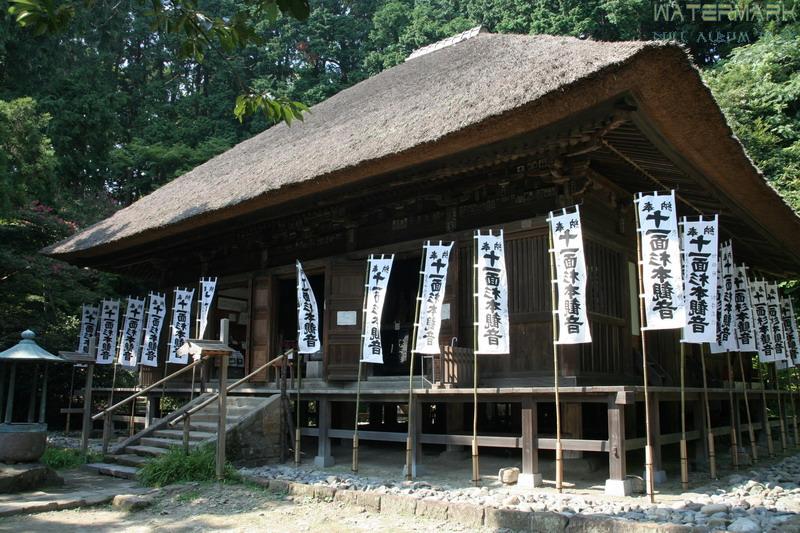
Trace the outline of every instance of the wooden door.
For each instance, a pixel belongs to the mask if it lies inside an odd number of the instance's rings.
[[[325,368],[327,379],[331,381],[356,380],[359,356],[363,315],[363,301],[366,265],[366,260],[331,259],[328,270],[329,274],[326,281],[326,297],[324,341],[325,351]]]

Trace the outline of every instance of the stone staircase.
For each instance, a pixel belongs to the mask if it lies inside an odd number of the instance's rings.
[[[167,453],[171,447],[183,447],[183,421],[179,422],[174,428],[156,421],[152,424],[154,429],[141,432],[139,437],[120,448],[113,448],[112,453],[105,455],[105,462],[84,465],[85,469],[104,475],[128,479],[134,479],[143,465],[153,458]],[[275,403],[275,397],[263,397],[229,396],[227,400],[226,415],[226,425],[228,436],[240,426],[271,404]],[[215,401],[190,417],[189,448],[195,448],[203,443],[216,443],[218,416],[218,402]],[[195,399],[193,403],[198,403],[209,396],[205,395]]]

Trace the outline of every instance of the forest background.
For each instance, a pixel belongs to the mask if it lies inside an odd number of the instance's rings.
[[[0,350],[16,343],[23,328],[35,329],[42,345],[53,351],[75,349],[80,304],[145,292],[137,281],[57,262],[37,254],[39,249],[111,214],[217,154],[271,126],[269,118],[257,112],[239,120],[234,115],[234,103],[244,87],[311,106],[364,79],[403,61],[412,50],[480,24],[491,32],[566,35],[598,40],[679,38],[690,51],[733,128],[765,176],[796,210],[800,207],[800,9],[794,1],[738,2],[751,13],[748,20],[703,21],[685,9],[686,3],[639,0],[312,0],[310,15],[304,20],[280,14],[260,20],[252,10],[253,0],[202,0],[194,3],[206,13],[224,20],[238,12],[248,14],[256,37],[235,47],[211,48],[201,57],[186,53],[186,38],[154,27],[147,3],[106,1],[87,2],[60,31],[37,32],[18,26],[6,0],[0,2]],[[766,16],[767,8],[780,6],[780,16]],[[63,381],[52,392],[64,394]]]

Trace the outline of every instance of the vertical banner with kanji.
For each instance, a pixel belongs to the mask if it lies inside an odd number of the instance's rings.
[[[166,314],[166,296],[163,294],[150,292],[148,299],[148,308],[140,364],[150,367],[158,367],[158,349],[161,332]]]
[[[766,284],[763,280],[759,281],[754,280],[750,282],[751,300],[753,305],[757,337],[759,360],[762,363],[775,362],[773,331],[770,323],[768,305]]]
[[[298,343],[298,353],[312,354],[319,352],[321,348],[319,336],[319,319],[318,306],[314,293],[304,272],[300,262],[296,260],[297,281]]]
[[[501,229],[496,236],[491,232],[483,235],[478,229],[474,234],[475,244],[475,267],[476,283],[475,290],[476,322],[475,326],[477,339],[476,354],[510,354],[508,293],[503,234]]]
[[[746,352],[757,352],[757,336],[755,320],[751,299],[751,295],[747,273],[747,267],[744,265],[737,265],[734,270],[734,322],[739,351]]]
[[[787,359],[786,341],[781,313],[780,302],[777,283],[773,282],[766,282],[767,306],[768,314],[774,345],[775,361]]]
[[[77,353],[89,354],[92,339],[96,337],[99,314],[100,310],[98,306],[88,305],[83,304],[82,308],[81,321]]]
[[[786,342],[786,346],[787,356],[796,364],[800,363],[800,338],[798,335],[798,330],[791,299],[788,297],[780,297],[781,312],[783,323]]]
[[[423,246],[423,253],[425,254],[424,269],[421,273],[422,281],[418,297],[419,307],[419,313],[414,344],[413,352],[425,354],[440,354],[439,336],[442,320],[442,305],[444,298],[449,261],[453,243],[433,245],[429,242]]]
[[[717,300],[718,220],[716,216],[712,219],[705,220],[701,216],[697,221],[683,217],[682,247],[684,256],[684,291],[686,303],[686,324],[683,329],[683,342],[696,343],[716,342],[717,326]]]
[[[132,369],[136,367],[138,363],[139,353],[141,346],[141,339],[143,327],[145,300],[141,299],[129,297],[123,323],[122,335],[117,360],[120,365],[127,368]]]
[[[641,243],[643,302],[645,309],[645,320],[644,329],[654,330],[684,328],[685,316],[680,250],[675,197],[674,190],[667,194],[653,193],[639,193],[635,199]]]
[[[201,278],[200,283],[200,298],[199,315],[198,319],[199,323],[199,330],[197,334],[197,339],[203,339],[207,328],[208,320],[208,315],[214,298],[217,282],[217,278]]]
[[[728,241],[720,247],[720,254],[718,270],[717,291],[717,314],[718,320],[716,341],[710,344],[710,353],[722,353],[728,351],[735,351],[739,349],[735,332],[734,283],[734,267],[732,247],[732,243]]]
[[[383,354],[381,336],[381,318],[394,256],[386,257],[377,257],[370,255],[368,262],[368,270],[367,283],[365,287],[365,304],[362,337],[361,362],[383,364]]]
[[[113,364],[116,352],[118,328],[119,311],[120,301],[103,300],[101,305],[100,328],[98,347],[96,357],[96,364]]]
[[[586,291],[587,275],[580,215],[578,206],[548,213],[548,221],[552,240],[557,288],[557,314],[559,327],[558,338],[553,340],[559,344],[570,344],[587,343],[592,342],[586,306]]]
[[[167,363],[184,364],[188,363],[188,353],[185,355],[178,354],[178,349],[188,340],[190,332],[190,323],[191,308],[194,295],[194,289],[179,289],[175,288],[175,294],[171,327],[171,334],[168,349]]]

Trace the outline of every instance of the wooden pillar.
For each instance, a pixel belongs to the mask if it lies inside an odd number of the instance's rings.
[[[85,455],[88,451],[88,442],[92,426],[91,414],[92,394],[94,363],[87,363],[84,391],[84,397],[82,419],[81,446],[81,452]]]
[[[606,495],[621,496],[629,496],[632,491],[631,483],[626,478],[626,453],[625,412],[625,404],[617,403],[618,397],[615,393],[608,397],[607,408],[609,455],[609,477],[606,481],[605,490]]]
[[[578,439],[582,438],[582,403],[562,403],[562,438]],[[583,452],[566,450],[562,453],[565,460],[583,458]]]
[[[464,404],[460,402],[450,402],[446,404],[446,434],[456,434],[464,431]],[[447,443],[446,446],[446,452],[454,452],[458,453],[464,450],[464,446]]]
[[[698,394],[696,401],[690,403],[692,406],[693,429],[698,432],[699,438],[694,441],[694,461],[695,465],[700,464],[705,464],[708,456],[708,430],[706,422],[705,403],[701,394]]]
[[[223,480],[225,473],[226,449],[227,393],[227,384],[228,354],[226,353],[220,357],[220,383],[218,396],[219,400],[219,413],[217,433],[216,468],[216,476],[219,481]],[[224,346],[228,347],[229,341],[229,323],[228,319],[222,319],[220,325],[221,335],[220,339]]]
[[[331,424],[331,403],[329,399],[325,398],[317,399],[318,427],[319,432],[318,439],[318,453],[314,460],[315,466],[320,467],[328,467],[334,465],[334,459],[331,453],[331,442],[329,436],[329,431]]]
[[[145,420],[144,424],[146,430],[153,422],[153,420],[156,416],[156,406],[158,402],[158,398],[153,395],[147,395],[146,399],[145,410]],[[205,365],[201,365],[202,368]]]
[[[539,467],[538,452],[538,432],[537,403],[530,397],[525,397],[522,402],[521,416],[522,440],[522,472],[519,478],[518,485],[526,488],[537,487],[542,484],[542,478]]]
[[[368,405],[369,427],[372,430],[380,430],[383,422],[383,404],[379,402],[370,402]]]
[[[422,460],[422,446],[419,438],[422,432],[422,422],[423,418],[422,413],[422,402],[415,398],[413,404],[414,415],[412,419],[414,425],[414,429],[412,433],[412,448],[414,452],[412,458],[412,472],[414,477],[422,474],[421,466]]]
[[[666,474],[663,469],[662,462],[661,428],[660,425],[660,397],[659,393],[651,392],[650,427],[651,427],[652,445],[653,460],[654,484],[663,483],[666,479]]]

